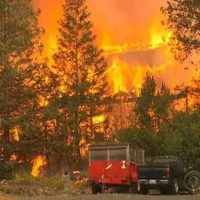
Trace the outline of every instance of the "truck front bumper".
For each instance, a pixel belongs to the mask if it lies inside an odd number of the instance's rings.
[[[156,179],[158,180],[152,179],[138,179],[138,183],[140,184],[149,185],[168,185],[169,184],[169,180],[167,179]]]

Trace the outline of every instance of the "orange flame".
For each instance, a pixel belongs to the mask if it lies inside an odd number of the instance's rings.
[[[104,122],[105,120],[105,116],[101,115],[99,116],[92,117],[94,118],[92,119],[94,124],[99,124]]]
[[[172,91],[175,86],[183,83],[187,85],[191,84],[191,79],[198,74],[196,70],[185,71],[184,68],[187,64],[181,65],[174,60],[169,48],[168,43],[172,34],[171,30],[166,30],[161,24],[163,17],[160,11],[160,7],[166,5],[166,0],[148,0],[136,1],[128,0],[122,1],[94,0],[87,0],[88,9],[91,13],[91,19],[94,23],[94,32],[97,36],[97,45],[104,50],[105,56],[108,61],[110,68],[107,72],[109,82],[114,94],[120,91],[134,91],[138,97],[139,95],[143,79],[147,72],[149,72],[153,74],[159,86],[163,81]],[[46,33],[44,38],[45,48],[45,54],[50,60],[49,65],[53,63],[51,56],[57,49],[56,35],[58,34],[58,26],[57,22],[62,16],[62,5],[65,0],[49,0],[48,3],[44,0],[35,0],[35,5],[41,9],[40,24],[45,27]],[[63,85],[60,90],[64,91]],[[47,17],[51,15],[54,17]]]
[[[38,98],[38,102],[40,107],[45,107],[49,104],[48,99],[42,96],[39,96]]]
[[[11,135],[12,139],[13,140],[18,142],[20,139],[20,131],[19,127],[14,127],[16,128],[11,129],[11,133],[12,137]]]
[[[17,159],[17,155],[13,154],[12,156],[11,154],[10,161],[13,162],[11,161],[16,161]]]
[[[46,157],[44,156],[38,156],[33,160],[32,161],[33,165],[32,170],[31,172],[32,176],[36,177],[40,175],[41,171],[41,168],[47,165]]]

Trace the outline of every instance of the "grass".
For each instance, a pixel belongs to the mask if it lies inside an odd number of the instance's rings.
[[[62,190],[64,187],[64,182],[62,177],[61,176],[57,176],[41,177],[34,177],[31,175],[27,173],[19,173],[21,174],[16,174],[14,179],[13,182],[13,183],[18,184],[31,186],[36,187],[45,187],[52,188],[58,190]]]
[[[24,196],[35,196],[33,197],[40,196],[45,196],[49,195],[49,196],[65,194],[77,195],[78,194],[89,194],[91,191],[88,179],[85,177],[80,177],[82,178],[75,180],[77,181],[69,181],[65,178],[62,176],[54,176],[34,177],[29,173],[23,172],[20,173],[16,173],[13,179],[2,184],[0,184],[0,192],[7,194]]]
[[[0,186],[0,191],[3,193],[18,195],[25,196],[33,196],[50,195],[61,194],[64,188],[64,181],[62,177],[60,176],[38,177],[34,177],[27,173],[17,173],[13,179],[8,181],[4,181]]]

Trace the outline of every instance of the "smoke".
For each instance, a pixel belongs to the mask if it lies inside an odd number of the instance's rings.
[[[55,29],[57,26],[57,21],[62,15],[62,5],[64,1],[65,0],[47,0],[49,1],[43,0],[32,0],[34,1],[34,5],[35,7],[40,9],[41,10],[40,19],[39,17],[40,23],[46,30],[48,33],[51,30]]]
[[[146,43],[149,41],[150,37],[151,28],[161,28],[161,18],[160,7],[165,5],[166,0],[105,0],[88,0],[88,6],[92,16],[92,21],[94,22],[95,32],[98,33],[97,37],[98,43],[106,42],[112,44],[116,44],[131,43],[135,42],[140,43]]]
[[[140,86],[144,76],[147,71],[152,71],[158,83],[165,82],[170,89],[183,82],[188,83],[192,77],[196,72],[184,71],[183,67],[176,63],[171,55],[166,41],[169,34],[169,30],[166,30],[161,24],[163,17],[160,11],[160,7],[165,6],[167,0],[87,0],[88,8],[91,14],[90,18],[94,26],[94,32],[97,36],[97,45],[101,48],[109,50],[106,55],[107,58],[111,67],[108,76],[113,87],[128,88],[132,88],[135,84]],[[62,5],[65,0],[34,0],[34,5],[42,10],[39,20],[42,27],[43,26],[46,32],[43,40],[45,45],[45,53],[51,60],[51,56],[57,47],[58,21],[62,16]],[[120,77],[121,83],[119,83],[115,80],[118,75]],[[119,86],[114,85],[119,84]]]
[[[62,16],[62,5],[64,1],[65,0],[33,0],[34,6],[35,7],[40,9],[41,11],[39,18],[40,27],[41,26],[44,28],[45,32],[45,34],[43,38],[44,48],[44,52],[46,57],[47,56],[49,58],[50,62],[50,64],[52,63],[52,59],[51,57],[52,55],[55,51],[57,47],[58,26],[58,22]]]
[[[126,43],[132,43],[137,42],[138,44],[147,43],[149,42],[151,35],[152,28],[157,30],[161,29],[161,18],[160,7],[163,6],[166,1],[167,0],[104,0],[87,0],[88,8],[91,14],[91,20],[94,26],[94,31],[97,36],[97,43],[101,46],[105,44],[108,45],[120,45]],[[64,0],[34,0],[34,5],[41,9],[40,23],[45,29],[47,34],[51,34],[52,35],[57,33],[57,24],[58,20],[62,17],[62,5],[64,2]]]

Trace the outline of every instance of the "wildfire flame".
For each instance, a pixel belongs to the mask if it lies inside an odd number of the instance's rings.
[[[16,128],[11,129],[12,140],[17,141],[17,143],[20,139],[20,131],[19,127],[14,127]]]
[[[49,103],[47,99],[48,98],[42,97],[44,96],[39,96],[38,98],[38,102],[40,107],[46,107]]]
[[[16,161],[17,160],[17,156],[14,154],[12,155],[11,155],[10,159],[11,163],[12,161]]]
[[[33,165],[32,170],[31,172],[32,176],[36,177],[40,175],[41,172],[41,168],[47,165],[46,158],[45,156],[38,156],[32,161]]]
[[[97,116],[93,117],[93,123],[95,124],[99,124],[104,122],[105,120],[105,116],[104,116],[100,115],[102,116]]]
[[[114,93],[121,91],[134,91],[137,96],[139,95],[143,80],[147,72],[149,72],[153,74],[159,86],[163,82],[173,91],[174,87],[183,83],[187,85],[191,84],[190,80],[198,74],[196,70],[185,71],[183,66],[182,66],[175,61],[168,46],[168,43],[172,34],[171,30],[167,30],[161,25],[162,15],[159,8],[166,5],[166,0],[147,0],[137,1],[127,0],[123,1],[91,0],[87,0],[88,9],[91,13],[91,19],[94,23],[94,32],[97,36],[97,45],[104,50],[105,56],[108,61],[110,67],[107,73],[110,85]],[[44,42],[45,53],[49,60],[50,66],[53,62],[51,56],[57,49],[56,37],[58,34],[58,21],[62,16],[62,5],[65,0],[49,0],[48,3],[44,0],[35,0],[35,6],[41,9],[40,23],[45,29],[46,33],[43,40]],[[51,15],[54,17],[47,17]]]

